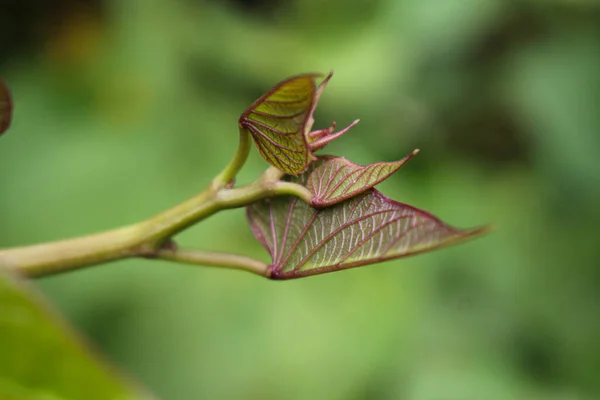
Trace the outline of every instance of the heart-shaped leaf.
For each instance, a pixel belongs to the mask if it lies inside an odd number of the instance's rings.
[[[315,207],[327,207],[357,195],[373,187],[386,179],[400,168],[419,151],[415,150],[403,159],[393,162],[380,162],[364,166],[356,164],[342,157],[328,156],[319,156],[317,161],[311,164],[306,186],[314,195],[311,205]]]
[[[28,283],[0,269],[0,399],[44,399],[129,400],[149,400],[154,398],[116,373],[113,367],[106,365],[93,354],[49,305],[45,303],[40,293]]]
[[[271,279],[288,279],[314,275],[385,261],[428,251],[474,237],[484,232],[485,228],[462,230],[447,225],[431,214],[408,205],[391,200],[375,189],[371,189],[355,197],[324,209],[315,209],[297,198],[289,196],[275,197],[259,201],[247,207],[247,216],[254,235],[272,256]]]
[[[242,129],[250,133],[262,157],[269,163],[287,174],[297,175],[306,170],[313,157],[308,146],[305,134],[307,124],[314,110],[313,106],[316,100],[316,86],[315,81],[319,74],[306,74],[290,78],[278,84],[254,102],[242,115],[239,120],[239,124]]]
[[[7,87],[2,79],[0,79],[0,135],[6,131],[9,127],[11,122],[12,117],[12,113],[13,107],[11,97]]]

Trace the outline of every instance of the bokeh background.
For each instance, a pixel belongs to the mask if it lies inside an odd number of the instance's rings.
[[[497,231],[483,239],[417,257],[296,281],[274,283],[246,273],[141,260],[116,263],[36,281],[49,298],[113,361],[164,399],[357,399],[455,400],[536,399],[600,399],[600,163],[600,4],[592,0],[211,0],[66,0],[46,1],[3,0],[0,4],[0,73],[9,83],[16,103],[13,128],[0,140],[0,247],[65,238],[136,222],[193,196],[225,165],[237,145],[237,116],[258,96],[285,77],[299,73],[336,71],[316,112],[318,128],[336,120],[341,126],[361,117],[361,124],[326,150],[362,163],[400,159],[416,147],[423,151],[380,187],[386,195],[430,211],[456,226],[467,227],[493,222]],[[180,243],[199,248],[238,252],[267,260],[267,254],[249,232],[242,209],[220,214],[181,235]],[[248,183],[266,167],[255,149],[239,181]]]

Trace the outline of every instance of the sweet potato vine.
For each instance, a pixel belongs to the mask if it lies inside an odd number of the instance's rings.
[[[210,265],[245,270],[272,279],[291,279],[347,269],[424,252],[476,237],[485,232],[486,228],[460,229],[449,226],[427,212],[387,198],[373,187],[402,167],[418,150],[395,162],[380,162],[365,166],[358,165],[338,156],[314,154],[333,140],[340,137],[359,121],[337,132],[334,123],[327,129],[312,130],[315,108],[332,73],[317,86],[318,74],[303,74],[282,81],[258,99],[241,115],[238,124],[240,138],[238,149],[230,163],[214,178],[203,192],[175,207],[136,224],[97,234],[50,243],[0,250],[0,268],[17,271],[31,277],[47,275],[126,258],[140,257],[201,265]],[[221,210],[246,207],[248,220],[253,234],[271,255],[271,264],[241,255],[180,248],[173,237]],[[245,163],[250,151],[252,141],[270,167],[252,183],[239,186],[235,183],[236,176]],[[13,102],[5,85],[0,82],[0,134],[10,126]]]

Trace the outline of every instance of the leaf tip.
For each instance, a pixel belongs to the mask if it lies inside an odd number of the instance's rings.
[[[334,73],[333,68],[325,77],[321,83],[319,85],[317,89],[316,102],[317,102],[325,87],[327,85],[329,81],[332,77]]]
[[[487,224],[485,225],[473,228],[467,230],[469,236],[474,237],[486,235],[492,233],[494,233],[497,229],[497,227],[493,224]]]
[[[453,228],[457,233],[456,237],[452,240],[448,241],[443,247],[447,245],[451,245],[476,239],[484,236],[488,234],[493,232],[496,228],[492,225],[488,224],[472,228],[462,229],[457,228]]]

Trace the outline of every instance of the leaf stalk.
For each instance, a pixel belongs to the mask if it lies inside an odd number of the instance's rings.
[[[267,264],[263,262],[246,256],[235,254],[212,252],[207,252],[191,249],[179,249],[161,249],[155,253],[155,257],[164,260],[193,265],[206,266],[212,266],[247,271],[261,276],[270,277],[270,271]]]

